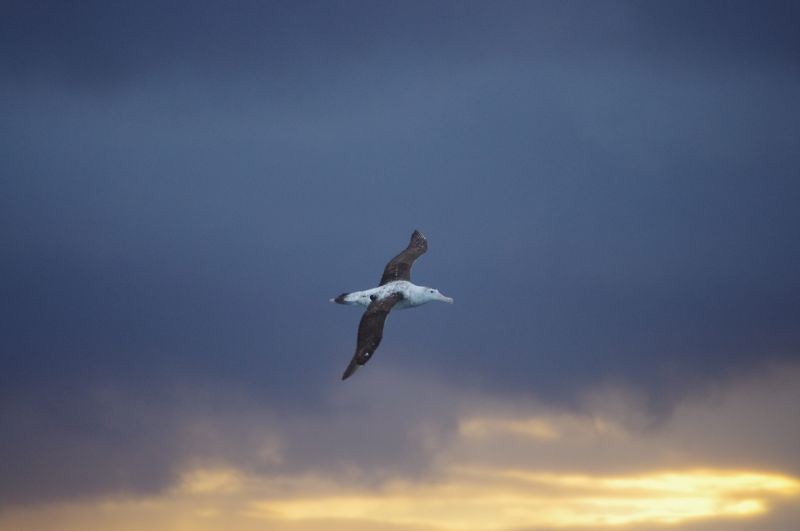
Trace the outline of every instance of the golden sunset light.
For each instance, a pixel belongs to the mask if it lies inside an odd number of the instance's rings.
[[[318,519],[347,519],[385,522],[398,525],[427,525],[444,529],[477,529],[496,530],[526,527],[613,526],[640,523],[679,523],[696,518],[748,516],[766,511],[769,500],[775,497],[796,495],[800,487],[798,480],[781,475],[750,472],[715,471],[670,471],[630,477],[605,477],[577,476],[521,471],[488,471],[451,474],[451,479],[425,485],[392,485],[375,494],[363,493],[260,502],[254,504],[255,513],[270,518],[297,520]],[[524,483],[507,482],[504,478],[523,479]]]
[[[640,524],[678,524],[697,519],[754,517],[767,511],[773,501],[799,495],[799,479],[771,473],[717,470],[658,472],[627,477],[581,476],[518,470],[453,470],[430,482],[394,482],[372,491],[311,476],[260,478],[229,469],[202,469],[186,474],[178,487],[158,497],[142,500],[123,499],[98,503],[70,504],[32,511],[16,510],[0,516],[0,528],[4,531],[64,530],[119,531],[149,526],[163,531],[257,529],[259,525],[282,526],[303,525],[302,529],[326,529],[328,525],[373,526],[387,525],[397,529],[485,530],[496,531],[524,528],[613,527]]]

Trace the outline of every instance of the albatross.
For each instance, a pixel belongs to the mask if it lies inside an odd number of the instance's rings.
[[[453,304],[453,299],[442,294],[437,289],[413,284],[410,279],[411,269],[415,261],[427,251],[427,240],[421,232],[414,230],[409,245],[386,265],[378,287],[342,294],[329,300],[334,303],[356,306],[363,306],[367,308],[361,318],[358,329],[356,352],[342,376],[342,380],[349,378],[360,367],[369,361],[381,342],[385,321],[390,311],[395,308],[402,309],[417,307],[432,301],[441,301]]]

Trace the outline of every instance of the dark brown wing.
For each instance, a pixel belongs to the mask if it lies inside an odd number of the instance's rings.
[[[427,251],[427,241],[424,235],[416,229],[412,234],[410,242],[407,248],[391,260],[386,266],[379,285],[383,285],[390,282],[400,280],[410,281],[410,275],[412,266],[415,260]]]
[[[373,301],[368,307],[361,319],[358,330],[357,346],[355,354],[343,375],[342,380],[346,379],[352,375],[358,367],[366,363],[378,347],[382,338],[385,321],[393,306],[403,298],[402,293],[394,293],[386,297]]]

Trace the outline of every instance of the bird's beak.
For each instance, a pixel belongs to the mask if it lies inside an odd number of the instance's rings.
[[[440,294],[440,296],[439,300],[452,304],[454,303],[454,299]]]

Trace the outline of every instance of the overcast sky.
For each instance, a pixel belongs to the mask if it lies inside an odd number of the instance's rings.
[[[155,498],[177,511],[195,473],[233,474],[248,503],[277,503],[264,483],[283,477],[310,499],[326,489],[301,482],[310,475],[353,490],[401,481],[461,481],[454,469],[501,466],[473,439],[488,430],[513,468],[613,475],[692,467],[770,472],[800,481],[800,420],[790,391],[800,384],[800,31],[800,10],[794,2],[91,2],[9,1],[0,4],[0,359],[0,529],[41,529],[66,517],[50,513],[54,502],[76,504],[95,522],[94,502]],[[427,235],[430,251],[415,264],[413,280],[456,299],[389,316],[382,346],[367,367],[345,383],[338,380],[352,354],[360,311],[327,302],[341,292],[372,287],[415,228]],[[571,436],[577,446],[558,455],[515,443],[516,425],[536,441]],[[418,517],[380,521],[401,529],[456,529],[459,522]],[[600,419],[628,435],[622,443],[574,435]],[[499,529],[553,525],[557,521],[490,518]],[[319,511],[318,518],[366,519],[376,517]],[[791,530],[798,519],[766,511]],[[104,529],[123,529],[116,514]],[[618,456],[600,458],[599,445]]]

